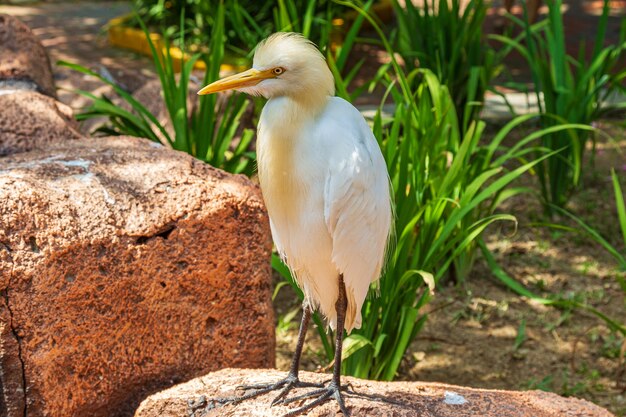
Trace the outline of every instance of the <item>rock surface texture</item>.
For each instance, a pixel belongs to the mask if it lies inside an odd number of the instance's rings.
[[[613,417],[611,413],[586,401],[572,398],[564,398],[552,393],[537,391],[518,392],[494,390],[484,390],[434,383],[406,382],[377,382],[344,377],[342,383],[350,383],[350,389],[357,393],[345,395],[346,404],[353,416],[384,417],[554,417]],[[245,401],[235,406],[231,405],[221,407],[208,411],[189,409],[188,400],[196,401],[203,395],[206,399],[236,395],[235,388],[239,385],[262,383],[280,380],[286,373],[273,370],[257,370],[225,369],[171,388],[153,395],[144,400],[136,412],[134,417],[150,417],[277,416],[283,415],[301,404],[269,406],[276,393],[272,393]],[[330,401],[306,415],[310,417],[323,417],[341,415],[336,402]],[[301,380],[309,382],[327,382],[330,375],[300,372]],[[307,392],[308,388],[294,391],[300,393]]]
[[[0,157],[11,154],[45,147],[65,139],[77,139],[83,137],[78,131],[78,127],[72,116],[72,110],[67,106],[49,97],[36,92],[24,90],[17,90],[9,92],[0,90],[0,107],[2,114],[0,118]]]
[[[258,188],[242,176],[228,175],[179,152],[171,151],[146,140],[123,137],[61,141],[46,149],[0,157],[0,416],[116,417],[132,415],[142,398],[167,386],[225,367],[272,367],[274,362],[274,322],[270,296],[270,238],[268,221]]]
[[[50,62],[44,48],[37,38],[27,26],[16,18],[5,14],[0,14],[0,88],[13,88],[33,90],[52,97],[56,97],[54,84]]]

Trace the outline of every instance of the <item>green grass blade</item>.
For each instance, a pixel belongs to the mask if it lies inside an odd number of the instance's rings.
[[[626,210],[624,198],[620,184],[617,176],[614,169],[611,172],[613,186],[618,217],[624,245],[626,245]],[[626,268],[626,264],[623,264],[623,267]]]

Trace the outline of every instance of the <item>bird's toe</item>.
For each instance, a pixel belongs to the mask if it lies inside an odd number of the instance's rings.
[[[342,393],[342,387],[332,382],[328,386],[300,395],[287,399],[282,400],[281,404],[289,404],[311,398],[315,398],[312,401],[296,409],[290,411],[282,417],[292,417],[300,415],[324,403],[330,399],[335,398],[339,406],[341,411],[344,416],[351,416],[345,404]]]

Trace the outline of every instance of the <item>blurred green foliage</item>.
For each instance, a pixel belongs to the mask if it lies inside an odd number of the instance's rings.
[[[148,138],[177,150],[184,151],[214,166],[230,172],[252,175],[254,167],[255,153],[249,148],[255,133],[252,129],[240,126],[244,114],[251,105],[251,99],[242,94],[234,94],[220,98],[216,95],[197,96],[197,105],[191,104],[189,83],[194,65],[198,59],[203,59],[207,69],[204,75],[203,86],[219,79],[226,41],[224,33],[225,9],[220,5],[214,12],[215,23],[212,29],[209,55],[196,54],[183,64],[180,76],[175,73],[175,61],[170,53],[169,37],[165,35],[166,50],[156,47],[148,35],[155,69],[159,77],[164,104],[168,114],[168,123],[163,123],[140,102],[113,82],[87,68],[66,62],[60,64],[99,79],[113,88],[126,107],[116,105],[111,98],[105,96],[97,97],[86,91],[78,92],[92,100],[91,105],[76,117],[80,120],[106,117],[108,122],[96,130],[107,135],[128,135]],[[178,23],[184,28],[184,10]],[[149,33],[142,20],[138,20],[145,33]],[[183,32],[181,44],[185,45]]]
[[[248,55],[260,40],[277,31],[297,31],[314,40],[322,47],[327,44],[326,25],[337,13],[338,5],[330,0],[270,0],[264,1],[230,0],[134,0],[136,14],[129,23],[138,27],[140,18],[148,27],[177,40],[183,39],[181,27],[185,30],[184,38],[189,43],[188,47],[206,51],[206,47],[210,44],[210,35],[217,22],[216,12],[222,3],[225,11],[224,30],[227,50],[240,55]],[[186,16],[182,26],[180,16]]]
[[[602,13],[598,20],[593,47],[589,52],[582,41],[577,56],[568,54],[566,36],[561,8],[562,0],[547,1],[549,12],[545,19],[533,25],[526,19],[510,18],[523,32],[516,38],[504,36],[491,36],[503,44],[507,50],[514,49],[525,59],[532,76],[533,83],[530,89],[535,96],[541,113],[540,126],[545,127],[556,126],[566,123],[578,123],[589,125],[614,109],[623,109],[626,103],[609,106],[608,99],[617,92],[624,92],[623,82],[626,77],[626,71],[620,63],[626,49],[626,25],[623,21],[618,42],[614,44],[607,44],[606,39],[610,5],[609,0],[604,0]],[[546,161],[537,167],[537,176],[539,181],[541,201],[548,216],[556,214],[554,207],[564,208],[579,184],[585,164],[585,157],[594,158],[588,152],[590,140],[594,140],[593,132],[585,130],[567,130],[546,135],[542,140],[542,145],[550,150],[563,149],[557,156]],[[511,87],[528,91],[527,86],[512,82]]]
[[[425,0],[423,6],[417,7],[410,1],[403,2],[402,7],[398,1],[394,0],[394,8],[397,20],[399,36],[395,51],[402,56],[408,71],[418,68],[429,68],[441,82],[446,85],[450,93],[458,116],[463,128],[467,128],[480,112],[486,91],[502,68],[503,53],[497,53],[487,42],[483,27],[488,8],[492,5],[482,0],[471,0],[462,4],[461,0],[440,1],[436,0]]]

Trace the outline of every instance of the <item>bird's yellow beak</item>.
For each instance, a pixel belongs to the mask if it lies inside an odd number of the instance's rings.
[[[248,70],[216,81],[202,88],[197,94],[200,95],[204,95],[233,89],[253,86],[266,79],[274,78],[277,77],[273,74],[272,69],[261,71],[253,68]]]

